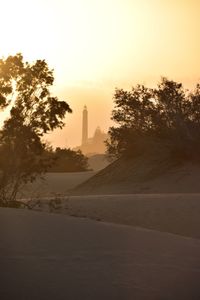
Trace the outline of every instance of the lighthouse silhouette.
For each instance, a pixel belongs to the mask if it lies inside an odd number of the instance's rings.
[[[88,141],[88,115],[87,106],[85,105],[83,110],[82,121],[82,145],[85,145]]]

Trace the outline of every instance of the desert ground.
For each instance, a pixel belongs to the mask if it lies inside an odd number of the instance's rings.
[[[0,208],[0,253],[1,275],[1,300],[18,299],[22,300],[71,299],[142,300],[177,300],[200,299],[200,289],[199,285],[200,271],[200,193],[140,193],[122,194],[102,193],[98,195],[74,195],[72,191],[76,190],[76,186],[82,184],[87,186],[95,172],[86,172],[67,174],[63,173],[47,174],[45,178],[25,187],[20,198],[31,206],[33,210]]]
[[[82,172],[64,173],[48,173],[43,176],[39,178],[34,182],[30,184],[25,185],[18,195],[18,198],[21,199],[25,198],[32,199],[44,197],[66,196],[67,195],[69,190],[74,188],[96,174],[96,172],[94,171],[90,171],[86,172]]]
[[[72,189],[86,180],[86,187],[94,177],[90,178],[97,173],[93,172],[84,172],[82,173],[51,173],[47,174],[44,180],[39,180],[31,185],[26,186],[21,197],[31,202],[34,210],[60,213],[71,216],[90,218],[95,220],[141,227],[188,236],[196,238],[200,238],[200,193],[192,193],[192,184],[196,188],[198,187],[197,180],[200,174],[192,181],[190,171],[189,178],[183,179],[183,176],[177,175],[178,179],[181,177],[183,188],[185,188],[187,182],[190,193],[181,192],[177,193],[161,193],[157,192],[145,193],[141,188],[140,193],[120,194],[111,193],[108,189],[102,188],[101,194],[93,195],[86,194],[80,195],[74,195],[71,192]],[[166,182],[170,190],[170,183],[173,188],[176,184],[180,187],[180,182],[176,181],[174,177],[170,174],[165,176]],[[164,180],[156,178],[157,184],[164,185]],[[155,186],[155,179],[146,183],[150,186]],[[111,192],[115,186],[111,186]],[[85,186],[83,191],[86,193]],[[110,192],[110,194],[105,193]]]
[[[35,210],[51,212],[64,214],[69,216],[73,216],[92,219],[103,222],[108,222],[157,230],[195,238],[200,238],[200,194],[131,194],[129,195],[104,195],[72,196],[55,200],[44,199],[38,202],[33,199],[32,203],[38,203],[34,208]]]
[[[18,299],[23,300],[79,299],[98,300],[106,299],[111,300],[156,300],[189,299],[198,300],[200,296],[199,280],[200,276],[200,243],[198,239],[187,238],[176,235],[138,228],[130,226],[120,225],[70,217],[58,214],[1,208],[0,213],[0,245],[1,287],[0,295],[2,300]]]

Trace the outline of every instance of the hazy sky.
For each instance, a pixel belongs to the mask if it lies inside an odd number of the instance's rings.
[[[182,81],[188,87],[192,87],[200,78],[200,16],[200,0],[50,0],[7,0],[1,2],[1,11],[0,26],[1,30],[0,49],[0,56],[22,52],[26,60],[45,59],[55,71],[55,92],[62,100],[66,99],[73,109],[74,113],[66,118],[66,126],[62,131],[53,134],[48,138],[56,144],[62,146],[74,146],[80,144],[81,138],[81,116],[84,103],[88,106],[90,127],[89,132],[91,136],[98,125],[106,131],[110,123],[110,115],[113,101],[112,97],[115,87],[129,88],[136,83],[144,83],[152,85],[159,81],[160,76],[166,76],[173,79]]]

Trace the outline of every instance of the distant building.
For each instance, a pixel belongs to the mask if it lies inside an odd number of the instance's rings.
[[[76,147],[75,150],[76,150],[80,149],[83,153],[83,154],[91,156],[91,155],[98,154],[104,154],[106,151],[105,140],[107,140],[108,135],[101,130],[100,127],[97,127],[92,138],[88,138],[88,113],[87,108],[88,107],[84,106],[82,118],[82,142],[81,146]]]
[[[86,144],[88,140],[88,113],[87,108],[85,105],[83,110],[82,125],[82,145]]]

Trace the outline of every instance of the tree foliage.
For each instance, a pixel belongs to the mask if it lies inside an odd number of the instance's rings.
[[[88,158],[82,154],[81,150],[76,151],[72,150],[69,148],[68,149],[64,148],[63,149],[58,147],[55,151],[52,151],[54,161],[55,161],[53,165],[50,167],[49,171],[52,172],[78,172],[87,171],[88,169]]]
[[[153,89],[142,85],[137,85],[130,91],[126,91],[122,89],[116,89],[114,96],[115,107],[112,113],[112,119],[118,124],[109,129],[110,138],[107,142],[108,151],[110,155],[115,157],[128,156],[132,156],[148,152],[148,151],[157,152],[160,148],[162,152],[165,147],[171,156],[187,159],[198,158],[200,147],[200,86],[198,83],[194,90],[190,92],[184,89],[183,85],[163,77],[157,87]]]
[[[47,155],[47,145],[42,139],[45,134],[57,128],[62,128],[64,124],[63,120],[65,116],[66,112],[70,113],[71,109],[65,101],[59,101],[57,97],[52,96],[50,89],[54,82],[53,71],[50,70],[45,60],[38,60],[33,63],[24,62],[22,54],[18,54],[0,60],[0,108],[3,109],[6,107],[10,108],[10,116],[6,119],[0,132],[0,201],[5,203],[15,200],[20,187],[25,183],[32,181],[40,174],[46,171],[52,161],[51,156]]]

